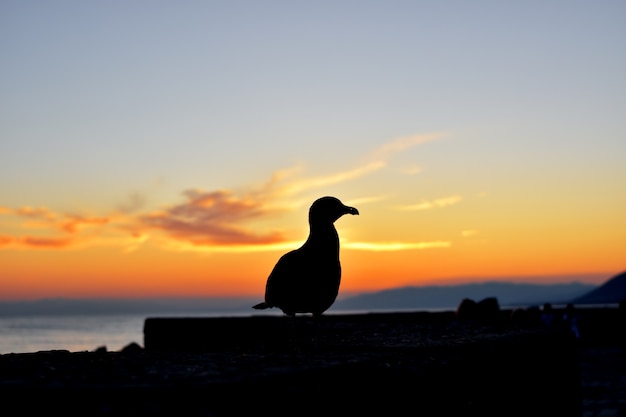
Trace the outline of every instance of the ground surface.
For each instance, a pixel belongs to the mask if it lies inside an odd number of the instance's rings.
[[[200,351],[145,349],[132,343],[123,352],[70,352],[60,351],[0,355],[0,388],[5,406],[15,407],[26,415],[53,411],[68,415],[131,415],[228,416],[256,410],[286,415],[294,413],[287,408],[291,400],[319,414],[331,403],[338,402],[348,411],[358,410],[363,415],[376,415],[383,411],[390,415],[415,414],[417,409],[423,415],[445,415],[450,412],[489,415],[580,415],[584,417],[626,416],[626,352],[619,338],[594,337],[573,341],[535,327],[477,323],[460,323],[451,316],[400,316],[361,316],[348,319],[329,319],[315,328],[310,320],[298,321],[295,333],[289,333],[291,322],[284,321],[274,330],[289,336],[274,343],[263,340],[255,344],[240,336],[225,337],[234,330],[220,325],[211,337],[219,342],[215,348]],[[245,328],[251,321],[238,321]],[[502,414],[504,406],[512,408]]]

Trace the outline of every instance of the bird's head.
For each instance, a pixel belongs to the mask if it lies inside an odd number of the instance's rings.
[[[344,205],[339,199],[329,196],[318,198],[311,206],[309,212],[309,221],[311,224],[316,223],[323,223],[321,222],[333,223],[342,216],[346,214],[359,215],[359,212],[356,208]]]

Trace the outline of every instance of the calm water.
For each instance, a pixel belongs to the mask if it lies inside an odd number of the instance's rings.
[[[118,350],[132,342],[136,342],[143,346],[143,323],[146,317],[138,315],[62,315],[52,316],[0,317],[0,354],[11,353],[36,352],[42,350],[55,350],[60,349],[72,351],[90,351],[104,345],[110,350]]]

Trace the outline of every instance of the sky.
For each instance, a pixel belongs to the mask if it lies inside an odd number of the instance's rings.
[[[303,1],[60,1],[4,0],[0,7],[0,300],[26,300],[56,297],[262,296],[270,270],[282,254],[301,245],[308,235],[307,209],[315,199],[329,194],[358,209],[360,216],[343,216],[335,224],[340,236],[343,273],[340,296],[401,286],[442,285],[490,280],[549,283],[576,281],[600,284],[626,268],[626,4],[622,0],[578,1]]]

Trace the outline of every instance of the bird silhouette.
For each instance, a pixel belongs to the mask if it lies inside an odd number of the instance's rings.
[[[345,214],[359,215],[359,211],[355,208],[344,205],[340,200],[334,197],[327,196],[318,199],[312,204],[309,210],[309,224],[310,230],[308,238],[302,246],[283,255],[278,261],[271,272],[266,282],[265,301],[253,306],[254,309],[280,308],[286,315],[294,317],[298,313],[310,313],[315,317],[319,317],[334,303],[339,291],[341,276],[341,268],[339,256],[339,236],[333,223]]]

